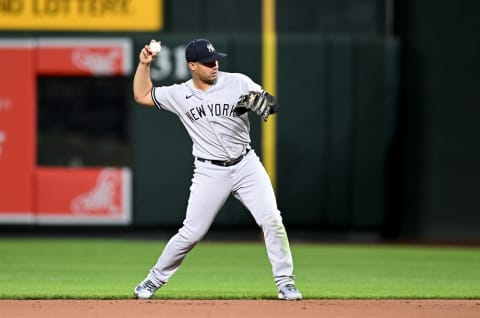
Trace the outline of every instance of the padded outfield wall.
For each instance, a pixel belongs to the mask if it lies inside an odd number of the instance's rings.
[[[278,199],[288,225],[314,228],[318,233],[335,228],[342,233],[364,229],[391,237],[468,240],[479,240],[478,168],[477,125],[479,97],[478,44],[479,2],[475,0],[452,1],[330,0],[276,0],[278,68],[277,92],[283,106],[278,118],[277,177]],[[8,168],[0,176],[1,189],[12,189],[11,184],[28,184],[36,165],[72,166],[125,166],[132,169],[132,225],[177,226],[183,216],[191,173],[190,142],[173,116],[160,116],[134,106],[131,96],[131,77],[130,73],[119,77],[70,78],[41,76],[38,80],[37,146],[26,151],[29,157],[11,161],[17,163],[26,162],[28,167],[15,179]],[[150,0],[139,2],[92,0],[88,9],[83,1],[39,1],[5,0],[0,5],[0,38],[7,41],[26,39],[35,43],[40,38],[67,38],[72,40],[98,38],[128,39],[132,44],[132,64],[141,45],[153,37],[167,40],[166,47],[173,49],[155,75],[165,84],[185,78],[185,67],[181,65],[182,46],[193,37],[209,37],[230,55],[221,68],[244,72],[259,82],[262,78],[261,53],[262,1]],[[17,88],[6,73],[0,94],[0,167],[4,157],[16,158],[10,151],[13,139],[6,127],[17,127],[6,117],[12,114],[11,95]],[[254,225],[241,205],[230,200],[216,221],[222,225]],[[36,202],[30,182],[29,190],[16,192],[24,197],[16,207],[26,213],[28,223]],[[252,124],[254,147],[261,153],[261,124],[254,120]],[[0,195],[0,210],[14,212],[11,208],[12,197],[3,191]],[[74,122],[84,130],[68,140],[69,132],[58,128]],[[63,104],[74,105],[71,112],[57,112],[53,117],[46,109],[64,109]],[[168,139],[157,135],[159,124],[165,125]],[[36,96],[24,94],[29,110]],[[32,127],[22,126],[32,139]],[[107,127],[117,127],[119,131],[109,132]],[[9,224],[17,218],[6,215]],[[33,63],[28,74],[36,73]],[[34,87],[29,79],[25,88]],[[31,139],[24,145],[35,146]]]
[[[367,230],[379,233],[385,222],[385,178],[388,147],[396,128],[396,105],[399,41],[385,34],[385,2],[376,0],[350,1],[292,1],[280,0],[276,2],[277,26],[277,91],[282,107],[277,117],[277,185],[279,205],[288,226],[347,231]],[[117,18],[113,18],[116,30],[100,29],[99,33],[88,28],[80,30],[2,30],[0,36],[7,38],[27,38],[36,42],[40,38],[51,40],[57,38],[79,39],[105,37],[130,39],[132,62],[135,66],[139,49],[152,38],[160,38],[166,45],[152,72],[155,82],[167,84],[186,79],[188,75],[183,59],[183,48],[190,39],[201,36],[211,38],[218,50],[227,52],[229,56],[221,66],[223,70],[244,72],[261,84],[262,70],[261,3],[257,1],[176,1],[163,1],[161,9],[161,23],[157,24],[158,30],[131,30],[123,32]],[[183,218],[192,170],[190,141],[177,120],[173,115],[136,106],[131,98],[128,102],[132,108],[124,115],[128,121],[131,158],[122,163],[132,169],[132,224],[139,226],[177,226]],[[217,225],[254,226],[252,217],[237,201],[229,200],[217,219]],[[259,119],[252,118],[253,147],[261,154],[262,127]],[[58,165],[60,150],[54,155],[35,154],[44,165]],[[132,73],[122,75],[124,80],[122,93],[131,90]],[[102,165],[118,165],[117,161],[101,160]],[[95,158],[90,158],[86,166],[95,165]],[[119,8],[117,13],[128,12],[127,8]],[[186,9],[197,14],[185,14]]]

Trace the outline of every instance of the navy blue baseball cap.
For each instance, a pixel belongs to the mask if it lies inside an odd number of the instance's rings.
[[[222,59],[228,55],[224,53],[217,52],[209,40],[205,39],[195,39],[188,44],[186,48],[185,55],[187,62],[195,62],[206,63],[211,62]]]

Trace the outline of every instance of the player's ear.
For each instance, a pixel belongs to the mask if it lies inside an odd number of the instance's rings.
[[[196,64],[193,62],[189,62],[187,63],[190,70],[193,71],[196,69]]]

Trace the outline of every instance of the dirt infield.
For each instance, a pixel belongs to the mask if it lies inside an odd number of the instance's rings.
[[[268,317],[309,318],[318,317],[341,318],[345,317],[366,318],[387,317],[391,318],[420,317],[476,318],[480,317],[480,300],[307,300],[291,302],[272,300],[0,300],[0,310],[2,318],[18,317],[27,318],[57,318],[61,317],[80,318],[100,317],[105,318],[141,318],[145,317],[206,318]]]

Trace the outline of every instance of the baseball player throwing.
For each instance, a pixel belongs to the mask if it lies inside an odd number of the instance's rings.
[[[286,300],[301,300],[302,296],[299,290],[294,286],[293,263],[287,236],[269,177],[255,152],[250,146],[250,125],[248,115],[250,111],[267,121],[269,115],[277,111],[278,105],[275,98],[266,92],[248,77],[239,73],[219,72],[219,61],[227,56],[223,53],[217,52],[212,44],[206,39],[195,39],[187,45],[185,55],[192,78],[185,82],[169,86],[153,87],[150,75],[150,66],[160,49],[157,41],[153,41],[141,50],[133,84],[135,100],[142,105],[156,107],[176,114],[184,126],[193,142],[194,169],[192,182],[185,219],[181,228],[169,241],[157,261],[145,279],[133,290],[136,298],[145,299],[151,298],[155,291],[164,285],[177,270],[188,253],[203,237],[207,232],[217,214],[231,194],[243,203],[263,231],[267,252],[272,268],[274,278],[278,291],[278,298]]]

